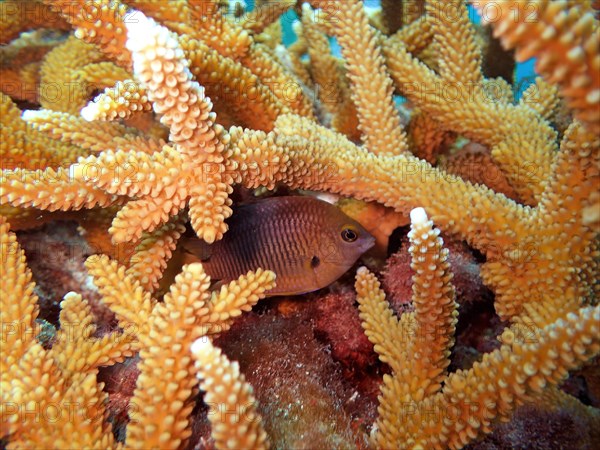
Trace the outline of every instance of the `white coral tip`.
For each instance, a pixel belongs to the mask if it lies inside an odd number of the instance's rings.
[[[42,118],[46,116],[46,112],[38,110],[26,110],[24,111],[23,111],[21,116],[23,120],[27,121],[34,120],[37,118]]]
[[[420,207],[418,207],[411,210],[410,215],[411,223],[414,224],[423,224],[427,222],[428,218],[424,208]]]
[[[191,346],[191,350],[192,354],[194,354],[197,359],[202,359],[206,357],[206,355],[210,353],[212,349],[212,344],[210,340],[207,336],[203,336],[194,341]]]
[[[368,267],[362,266],[357,269],[357,275],[367,275],[369,272],[367,268]]]
[[[134,10],[124,15],[124,21],[127,31],[127,37],[126,46],[131,52],[139,51],[148,41],[148,36],[152,35],[152,31],[156,24],[153,20],[145,16],[141,11]]]
[[[87,121],[93,121],[97,119],[99,115],[100,109],[97,102],[89,102],[88,105],[81,109],[80,113],[82,118]]]

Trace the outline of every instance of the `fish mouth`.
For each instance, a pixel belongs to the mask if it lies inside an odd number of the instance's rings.
[[[365,252],[370,249],[375,245],[376,240],[373,236],[369,234],[368,238],[365,241],[362,247],[363,247],[363,252]]]

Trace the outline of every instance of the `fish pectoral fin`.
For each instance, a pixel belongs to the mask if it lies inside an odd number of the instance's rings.
[[[183,241],[183,249],[188,253],[190,253],[197,257],[201,261],[205,262],[209,260],[212,254],[211,246],[204,241],[200,239],[196,238],[188,238]]]

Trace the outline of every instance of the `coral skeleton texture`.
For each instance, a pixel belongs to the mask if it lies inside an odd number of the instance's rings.
[[[393,245],[393,232],[408,223],[412,277],[411,310],[395,314],[372,266],[358,268],[354,287],[363,331],[389,372],[382,375],[376,420],[354,429],[356,448],[460,448],[484,438],[525,403],[565,412],[598,436],[600,412],[560,388],[571,372],[597,363],[600,350],[600,52],[598,2],[557,0],[473,1],[381,1],[377,8],[366,8],[361,0],[257,1],[251,12],[241,2],[217,0],[21,0],[0,2],[0,326],[0,448],[263,448],[282,446],[266,434],[261,406],[240,365],[218,348],[218,337],[233,331],[235,318],[250,311],[276,283],[276,275],[263,266],[223,286],[214,286],[200,263],[183,264],[179,240],[192,234],[210,244],[223,238],[237,198],[264,195],[267,190],[319,192],[343,197],[338,206],[376,234],[380,255]],[[86,259],[87,273],[103,304],[115,316],[108,329],[92,313],[92,300],[72,291],[63,297],[52,338],[45,340],[36,285],[16,232],[61,220],[77,220],[82,234],[98,253]],[[467,367],[456,366],[453,353],[462,312],[441,233],[467,244],[481,256],[480,277],[493,294],[493,309],[503,327],[497,347]],[[139,371],[124,425],[112,416],[100,368],[124,363],[136,364]],[[537,79],[521,94],[518,81],[489,67],[498,52],[514,61],[536,58]],[[296,42],[286,48],[281,41],[283,24],[295,14]],[[207,406],[212,438],[199,437],[201,406]],[[39,420],[30,411],[55,411],[53,420]],[[475,25],[468,16],[478,10],[483,25]],[[534,341],[523,340],[525,330],[533,331]],[[341,55],[331,53],[335,37]]]

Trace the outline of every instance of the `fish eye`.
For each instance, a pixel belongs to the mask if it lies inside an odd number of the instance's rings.
[[[349,242],[354,242],[358,237],[358,233],[354,230],[350,228],[344,228],[341,233],[341,236],[344,241]]]

